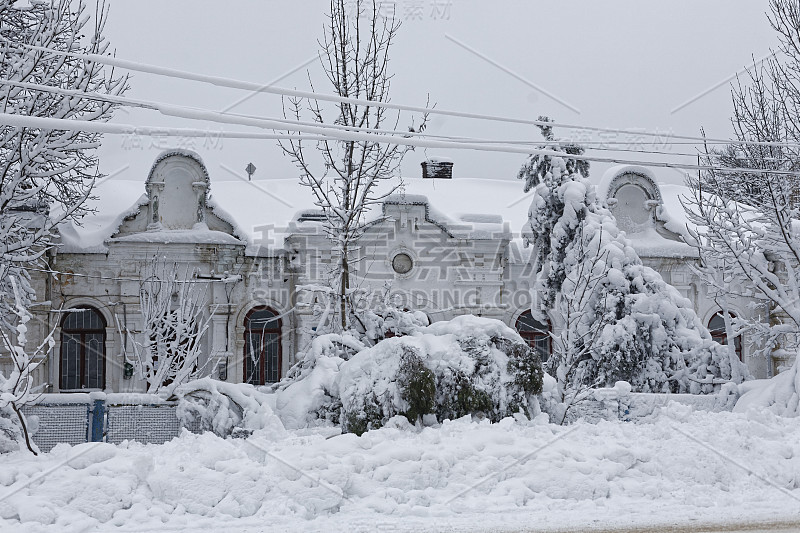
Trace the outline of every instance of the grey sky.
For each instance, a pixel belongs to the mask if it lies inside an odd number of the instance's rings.
[[[726,83],[678,111],[670,111],[733,75],[751,61],[762,57],[778,42],[765,17],[767,0],[724,0],[652,2],[547,2],[512,0],[396,0],[397,11],[403,22],[392,56],[392,101],[423,106],[428,93],[439,108],[531,118],[544,114],[560,121],[600,127],[633,128],[696,135],[702,125],[709,135],[725,137],[731,134],[729,89]],[[112,0],[107,33],[120,58],[265,84],[315,56],[328,2],[323,0],[275,0],[218,2],[191,0]],[[289,177],[298,173],[272,141],[177,141],[201,154],[214,180],[233,178],[222,166],[242,170],[250,160],[257,166],[256,179]],[[247,96],[246,92],[204,86],[143,74],[134,74],[130,96],[220,110]],[[143,180],[156,154],[176,141],[107,137],[101,154],[105,173],[129,164],[124,177]],[[512,179],[525,156],[478,152],[429,150],[427,156],[447,155],[455,161],[454,176]],[[499,139],[539,139],[537,128],[437,117],[431,123],[429,132]],[[206,127],[199,123],[161,117],[152,111],[119,112],[114,121],[135,124]],[[280,98],[272,95],[256,95],[231,109],[236,112],[280,116]],[[417,175],[425,151],[410,152],[404,165],[405,175]],[[307,67],[319,92],[330,92],[317,61]],[[304,68],[276,85],[308,89]],[[663,181],[680,181],[677,171],[655,170]],[[693,147],[658,147],[654,149],[693,152]],[[642,159],[638,154],[612,152],[621,158]],[[592,172],[596,178],[607,165],[595,164]],[[540,86],[555,98],[534,89]],[[499,64],[497,68],[479,54]]]

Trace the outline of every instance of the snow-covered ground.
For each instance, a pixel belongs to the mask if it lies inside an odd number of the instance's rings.
[[[397,417],[387,427],[358,437],[331,429],[284,431],[277,425],[257,432],[249,439],[221,439],[211,434],[187,434],[164,445],[90,443],[73,447],[61,445],[39,458],[18,452],[3,457],[0,477],[0,531],[212,531],[517,531],[618,526],[800,519],[800,418],[781,418],[767,412],[733,413],[696,412],[674,403],[640,422],[577,423],[568,427],[506,419],[497,424],[461,419],[433,427],[413,428]]]

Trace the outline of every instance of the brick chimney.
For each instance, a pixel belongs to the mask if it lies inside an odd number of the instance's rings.
[[[441,158],[431,158],[426,161],[421,163],[424,179],[431,178],[452,179],[453,162],[447,159]]]

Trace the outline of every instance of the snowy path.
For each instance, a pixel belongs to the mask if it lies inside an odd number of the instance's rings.
[[[800,520],[800,419],[784,419],[767,414],[697,413],[673,404],[657,418],[639,423],[602,422],[596,425],[581,423],[568,427],[520,424],[509,419],[494,425],[460,420],[421,430],[388,428],[358,437],[322,431],[297,431],[223,441],[209,434],[184,436],[162,446],[89,444],[72,447],[62,445],[40,459],[21,454],[0,457],[0,531],[195,531],[200,529],[219,531],[493,531],[595,530],[640,527],[629,531],[702,531],[696,523],[743,523]],[[651,524],[671,524],[685,529],[646,529]]]

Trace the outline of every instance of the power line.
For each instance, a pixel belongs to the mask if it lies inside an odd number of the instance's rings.
[[[352,98],[335,95],[289,89],[215,76],[201,74],[149,64],[141,63],[109,56],[60,51],[24,43],[15,43],[1,37],[0,38],[11,46],[17,46],[62,56],[76,58],[134,71],[204,83],[216,86],[300,98],[361,105],[429,114],[508,123],[543,126],[551,126],[586,131],[643,135],[651,137],[663,137],[664,133],[633,131],[628,130],[577,125],[565,123],[536,120],[464,112]],[[800,147],[798,143],[763,141],[733,141],[729,139],[709,138],[694,136],[670,134],[672,138],[704,142],[765,146],[786,147]]]
[[[472,142],[486,144],[530,145],[536,147],[542,147],[544,140],[498,140],[457,136],[438,135],[419,132],[405,132],[376,128],[366,128],[336,124],[325,124],[314,122],[223,112],[179,105],[90,92],[77,91],[27,82],[8,80],[0,80],[0,85],[11,85],[23,88],[82,98],[94,99],[112,104],[156,111],[163,115],[194,120],[211,120],[218,123],[221,121],[208,118],[213,116],[236,117],[261,121],[277,122],[283,125],[297,125],[313,127],[323,127],[345,131],[428,138],[458,142]],[[603,145],[607,144],[644,145],[656,144],[652,141],[635,142],[631,141],[576,141],[568,139],[558,139],[558,143],[575,143],[590,149],[647,153],[669,155],[683,155],[696,158],[696,154],[684,154],[671,152],[621,149],[599,147],[595,148],[589,145],[596,144]],[[696,145],[698,143],[688,142],[658,142],[663,145],[676,144]],[[221,122],[230,123],[235,121],[228,119]],[[266,124],[269,129],[277,129]]]
[[[70,96],[100,100],[113,104],[156,111],[165,116],[230,124],[246,125],[276,130],[276,123],[288,129],[292,126],[317,129],[321,128],[384,135],[399,135],[403,137],[417,137],[461,143],[474,143],[496,145],[502,144],[532,146],[542,150],[542,141],[525,141],[521,140],[499,141],[465,137],[432,135],[418,132],[402,132],[395,130],[349,126],[248,115],[234,114],[173,104],[88,92],[65,89],[27,82],[0,80],[0,84],[12,85],[33,90],[37,90]],[[643,153],[674,156],[696,157],[697,153],[693,154],[648,150],[635,150],[620,148],[586,146],[590,150],[598,150]],[[310,140],[306,138],[288,136],[280,139]],[[787,161],[787,159],[765,158],[763,160]],[[321,140],[325,137],[310,139],[311,140]],[[559,143],[573,142],[560,140]],[[585,143],[574,142],[580,146]]]
[[[300,136],[285,134],[254,132],[235,132],[215,131],[187,128],[142,127],[125,124],[113,124],[105,122],[38,117],[0,113],[0,123],[20,127],[61,130],[77,130],[98,133],[186,137],[204,138],[211,134],[220,138],[261,139],[277,139],[318,140],[333,139],[345,141],[384,143],[429,148],[446,148],[530,155],[531,154],[605,163],[625,164],[652,167],[672,168],[682,170],[709,170],[735,172],[746,174],[762,174],[766,172],[776,175],[800,175],[800,171],[797,172],[746,168],[726,168],[710,165],[632,160],[618,158],[567,154],[557,150],[528,147],[459,142],[399,137],[391,135],[381,135],[337,130],[321,126],[314,127],[300,126],[287,127],[287,129],[316,135]]]
[[[457,136],[438,135],[420,132],[399,131],[390,129],[372,128],[315,122],[269,117],[247,114],[230,113],[180,105],[113,95],[73,90],[27,82],[8,80],[0,80],[0,85],[9,85],[68,96],[98,100],[112,104],[155,111],[165,116],[197,120],[243,124],[230,118],[233,117],[258,121],[255,125],[277,130],[275,123],[282,125],[295,125],[313,127],[322,127],[339,130],[386,135],[399,135],[405,137],[415,137],[428,138],[458,142],[472,142],[488,144],[530,145],[541,147],[544,141],[540,140],[497,140]],[[606,144],[608,141],[598,141],[578,142],[570,140],[559,140],[563,142],[582,144]],[[629,144],[625,141],[615,141],[620,144]],[[218,117],[226,117],[219,121]]]

